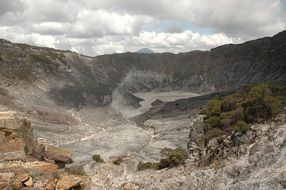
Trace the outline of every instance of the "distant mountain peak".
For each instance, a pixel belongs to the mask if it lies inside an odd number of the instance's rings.
[[[149,53],[150,54],[155,53],[155,52],[148,48],[141,48],[143,49],[139,49],[139,50],[135,52],[138,53]]]

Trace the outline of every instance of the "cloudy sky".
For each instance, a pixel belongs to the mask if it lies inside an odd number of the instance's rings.
[[[141,48],[147,47],[157,52],[172,52],[176,53],[199,49],[206,50],[216,46],[228,43],[237,43],[264,36],[271,36],[278,32],[286,29],[286,0],[0,0],[0,38],[4,38],[14,42],[18,42],[69,50],[92,56],[117,52],[135,51]]]

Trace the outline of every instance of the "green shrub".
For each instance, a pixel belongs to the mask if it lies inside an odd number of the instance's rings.
[[[280,113],[278,112],[282,109],[283,105],[282,102],[279,98],[279,97],[270,96],[266,96],[265,98],[264,96],[264,100],[266,108],[270,111],[271,116],[276,115],[274,114]]]
[[[82,166],[77,166],[73,167],[64,169],[68,172],[68,173],[76,175],[87,175],[84,170]]]
[[[222,136],[224,133],[222,129],[218,128],[213,128],[209,130],[205,133],[205,137],[204,137],[206,142],[207,142],[213,138],[216,138]]]
[[[180,165],[185,164],[186,159],[188,158],[188,154],[184,149],[180,148],[171,149],[169,148],[164,148],[161,152],[163,158],[158,162],[152,163],[154,162],[148,162],[144,163],[140,162],[137,167],[139,171],[149,169],[157,170],[160,169],[176,167]]]
[[[235,109],[240,106],[240,104],[243,100],[245,98],[243,94],[232,94],[234,95],[230,95],[226,97],[222,100],[221,109],[222,112],[227,112]]]
[[[232,120],[228,118],[224,119],[222,118],[220,121],[220,125],[223,129],[227,129],[231,126],[232,122]]]
[[[237,93],[227,96],[222,99],[218,99],[210,100],[202,109],[201,113],[207,115],[204,119],[205,129],[204,127],[205,137],[205,143],[212,138],[217,137],[221,135],[228,134],[233,130],[238,131],[245,132],[250,129],[248,124],[256,121],[259,119],[268,119],[272,117],[280,111],[286,103],[286,84],[264,84],[249,85],[245,85],[242,90]]]
[[[258,118],[265,119],[269,119],[280,111],[282,107],[282,102],[279,97],[274,95],[272,91],[270,86],[266,84],[261,84],[251,88],[247,96],[242,105],[243,105],[245,111],[246,119],[247,122],[253,122]]]
[[[139,163],[137,167],[138,171],[140,171],[148,169],[158,170],[159,168],[159,164],[157,163],[148,162],[144,163],[140,162]]]
[[[123,162],[123,158],[119,157],[121,158],[118,158],[112,162],[114,163],[112,164],[119,165]]]
[[[166,148],[161,151],[161,153],[162,155],[166,157],[166,158],[160,160],[159,165],[159,169],[168,168],[176,167],[185,163],[185,162],[188,157],[188,153],[182,148],[176,148],[174,149]]]
[[[97,154],[95,155],[93,155],[92,158],[95,162],[102,163],[105,161],[101,158],[101,156]]]
[[[215,127],[219,127],[220,126],[220,122],[221,118],[217,116],[212,116],[208,118],[207,118],[204,123],[205,123],[205,129],[207,130],[211,129]]]
[[[244,109],[242,107],[238,107],[230,111],[226,112],[222,112],[220,115],[220,117],[224,119],[228,119],[231,120],[232,123],[234,123],[240,120],[244,120]]]
[[[32,53],[31,55],[30,53],[29,61],[31,64],[40,63],[44,63],[51,64],[53,63],[47,54],[43,53],[38,54]]]
[[[232,125],[232,129],[235,131],[239,131],[244,133],[249,130],[250,130],[250,125],[249,125],[243,121],[238,121],[233,127]]]
[[[221,107],[222,101],[217,99],[213,99],[215,100],[210,100],[207,104],[202,110],[201,113],[206,115],[209,116],[218,116],[221,112]]]
[[[277,84],[271,84],[270,87],[272,91],[275,95],[281,102],[284,106],[286,103],[286,84],[279,84],[275,83]]]

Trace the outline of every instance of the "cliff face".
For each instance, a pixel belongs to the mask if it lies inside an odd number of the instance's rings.
[[[68,189],[90,189],[90,179],[85,175],[80,176],[74,175],[67,171],[59,170],[59,167],[63,166],[68,163],[71,163],[71,153],[67,150],[50,145],[38,143],[34,138],[30,121],[19,116],[14,112],[0,112],[0,189],[37,189],[41,190]]]
[[[182,89],[188,89],[207,92],[212,91],[220,91],[236,89],[246,83],[254,83],[266,81],[273,82],[286,82],[286,30],[274,36],[251,41],[237,45],[227,45],[213,49],[210,51],[195,51],[187,53],[175,54],[168,53],[156,54],[147,54],[129,53],[106,55],[91,58],[67,51],[62,51],[46,48],[42,48],[19,44],[14,44],[4,40],[0,41],[0,65],[1,83],[8,85],[19,84],[14,81],[23,81],[33,83],[38,83],[45,80],[49,85],[48,96],[61,105],[79,106],[86,105],[103,105],[111,102],[111,95],[114,89],[120,86],[126,91],[136,92],[140,91]]]

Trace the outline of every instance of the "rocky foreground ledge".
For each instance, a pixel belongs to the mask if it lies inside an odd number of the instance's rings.
[[[73,189],[86,190],[90,189],[90,181],[89,177],[82,175],[74,175],[67,172],[63,169],[65,165],[72,162],[71,156],[72,156],[71,152],[61,148],[46,144],[42,144],[35,141],[33,135],[33,131],[31,127],[31,123],[27,120],[19,116],[14,112],[0,112],[0,189],[10,190],[19,189],[35,189],[39,190],[43,189],[48,190],[66,190]]]

